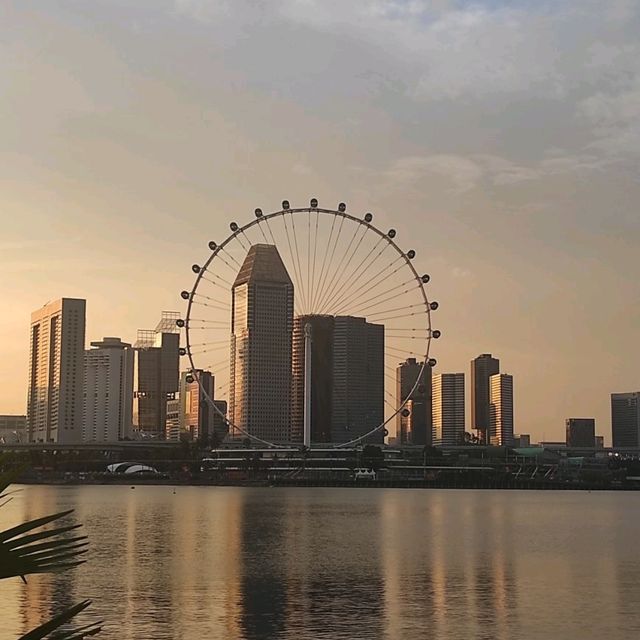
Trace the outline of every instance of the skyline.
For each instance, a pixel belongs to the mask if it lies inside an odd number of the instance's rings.
[[[468,433],[473,433],[475,430],[473,424],[473,407],[465,407],[469,398],[473,406],[473,388],[474,384],[473,380],[475,368],[479,362],[487,358],[496,362],[496,372],[499,368],[499,360],[492,358],[492,354],[480,354],[470,362],[470,376],[468,376],[470,383],[469,385],[463,383],[464,396],[462,396],[463,412],[464,430]],[[235,284],[232,286],[231,291],[235,293],[235,290],[239,283],[247,282],[248,275],[252,270],[246,266],[250,261],[252,254],[257,249],[267,249],[274,248],[276,251],[277,263],[278,261],[284,277],[290,282],[286,273],[286,269],[279,257],[275,248],[270,245],[262,244],[258,244],[251,247],[236,278]],[[165,323],[168,330],[177,337],[175,329],[175,320],[183,315],[179,312],[162,312],[162,318],[161,322],[155,330],[142,330],[138,329],[138,338],[136,342],[136,347],[140,344],[141,339],[145,340],[149,338],[145,335],[141,338],[142,334],[153,334],[155,337],[161,325]],[[34,310],[31,315],[32,319],[31,324],[33,328],[34,317],[39,318],[43,313],[47,314],[50,307],[59,306],[64,302],[82,303],[84,309],[87,300],[81,299],[70,299],[66,298],[60,300],[46,303],[42,308]],[[120,343],[120,338],[106,337],[99,341],[94,341],[89,338],[85,338],[85,343],[88,342],[90,346],[100,345],[109,341],[114,341]],[[463,372],[461,373],[454,373],[441,371],[439,372],[449,377],[460,376],[467,380],[467,374]],[[491,382],[495,378],[507,378],[512,381],[513,376],[504,374],[498,374],[487,379]],[[629,395],[637,392],[613,392],[610,394],[612,398],[617,395]],[[181,370],[183,371],[182,375],[188,373],[190,369],[184,369],[179,366],[179,362],[176,361],[176,371]],[[511,434],[515,434],[513,417],[511,416],[509,432]],[[306,315],[304,313],[301,315],[297,314],[293,317],[297,321],[311,316]],[[414,358],[410,358],[404,362],[398,362],[398,367],[402,367],[411,360],[415,360]],[[510,410],[513,416],[513,401],[511,398],[510,404]],[[95,353],[94,350],[87,348],[86,353],[89,354]],[[230,329],[232,337],[235,333],[233,327],[233,321]],[[181,342],[176,341],[175,352],[176,350],[176,359],[178,350],[177,345]],[[351,318],[352,319],[365,321],[367,318]],[[393,359],[396,356],[393,354],[386,354]],[[412,351],[413,352],[406,352],[417,356],[417,352]],[[333,317],[331,316],[321,315],[320,318]],[[268,263],[262,260],[263,268]],[[84,333],[84,314],[83,316],[83,335]],[[172,318],[169,320],[165,320],[165,316]],[[593,422],[595,422],[595,418],[588,418]],[[526,438],[530,438],[531,434],[526,434]],[[279,276],[277,270],[276,271],[276,280]],[[598,430],[602,432],[602,428],[599,425]],[[567,418],[566,421],[567,422],[574,418]],[[471,416],[471,422],[469,422],[469,413]],[[524,433],[522,430],[518,429],[519,433]],[[234,318],[236,314],[232,313],[232,318]],[[182,292],[182,297],[184,297],[185,291]],[[378,325],[382,328],[383,328],[383,325]],[[233,373],[233,364],[231,367]],[[134,408],[134,414],[137,412]],[[611,415],[611,419],[613,419],[612,413]],[[546,439],[547,443],[550,440]],[[232,347],[232,354],[233,352],[233,345]],[[511,397],[513,398],[511,390]],[[85,427],[83,425],[83,432]],[[396,437],[397,435],[397,428],[396,430]],[[350,319],[348,318],[341,318],[344,319]],[[211,344],[216,344],[215,342]]]
[[[328,207],[345,200],[353,213],[371,210],[380,226],[396,226],[400,242],[413,244],[423,269],[432,275],[431,293],[441,304],[437,320],[444,337],[432,346],[440,372],[469,371],[469,360],[484,351],[497,354],[517,380],[515,428],[539,440],[562,439],[567,416],[595,416],[598,432],[610,436],[610,394],[640,388],[637,351],[639,342],[637,248],[640,244],[637,103],[640,69],[636,34],[640,11],[633,3],[563,3],[559,6],[441,3],[431,12],[399,3],[340,8],[341,25],[316,3],[281,2],[265,33],[242,2],[213,13],[213,2],[142,3],[149,11],[115,5],[94,7],[90,16],[76,4],[34,8],[29,2],[5,9],[3,75],[8,78],[10,98],[1,122],[3,171],[0,297],[12,310],[0,319],[0,341],[6,354],[0,367],[0,405],[3,413],[22,413],[26,404],[29,314],[49,300],[70,296],[88,299],[87,335],[93,339],[117,335],[130,342],[137,326],[153,326],[161,309],[184,310],[178,293],[193,282],[189,266],[205,252],[207,240],[226,237],[229,220],[249,219],[255,206],[274,211],[283,198],[304,205],[312,195]],[[281,71],[268,86],[260,75],[267,64]],[[460,45],[455,52],[441,46],[447,39]],[[482,66],[474,60],[472,43],[481,52]]]

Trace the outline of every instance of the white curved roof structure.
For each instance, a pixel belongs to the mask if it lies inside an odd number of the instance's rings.
[[[144,473],[158,473],[155,468],[140,463],[132,462],[121,462],[119,463],[111,464],[107,466],[107,471],[111,473],[125,474]]]

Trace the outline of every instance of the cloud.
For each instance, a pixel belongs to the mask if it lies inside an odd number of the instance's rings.
[[[514,161],[495,173],[495,183],[506,185],[536,178],[538,170],[548,174],[560,167],[557,159],[541,167],[527,165],[533,161],[544,162],[550,143],[566,149],[567,163],[579,171],[599,162],[587,156],[634,160],[640,152],[640,44],[636,41],[640,25],[640,3],[633,0],[571,0],[530,2],[393,0],[233,0],[174,0],[177,13],[205,23],[216,34],[215,43],[232,56],[234,69],[248,78],[247,83],[302,103],[306,110],[334,116],[340,108],[358,111],[363,108],[384,110],[409,136],[410,122],[425,122],[424,137],[428,135],[438,157],[436,164],[446,163],[464,135],[465,124],[497,132],[484,148],[465,149],[465,153],[494,153]],[[453,181],[456,189],[468,189],[476,169],[457,160]],[[427,126],[435,111],[446,123],[437,130]],[[514,157],[526,144],[529,157],[525,163]],[[441,113],[451,109],[449,123]],[[451,146],[446,147],[447,134],[451,133]],[[355,107],[354,98],[363,102]]]
[[[448,190],[458,193],[466,192],[476,187],[483,173],[482,167],[478,163],[471,159],[455,155],[446,155],[442,154],[420,157],[407,157],[396,160],[385,172],[386,181],[393,183],[397,187],[409,186],[413,184],[419,183],[428,177],[436,177],[448,184]]]
[[[592,125],[594,140],[589,144],[592,148],[601,150],[609,155],[617,157],[640,157],[640,72],[633,85],[617,92],[598,92],[578,103],[577,112]]]
[[[504,157],[487,154],[471,154],[467,156],[451,154],[439,154],[398,158],[382,171],[380,178],[382,182],[396,189],[424,189],[426,184],[432,184],[441,192],[460,195],[478,188],[488,189],[515,186],[519,183],[542,180],[551,176],[566,175],[584,175],[594,172],[601,172],[610,163],[593,154],[574,155],[563,153],[561,149],[538,162],[527,165],[517,164]]]

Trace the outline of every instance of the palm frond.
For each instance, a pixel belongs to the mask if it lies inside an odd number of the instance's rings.
[[[74,567],[85,561],[78,558],[86,552],[87,536],[59,537],[78,528],[82,525],[70,525],[28,533],[70,514],[73,509],[33,520],[0,532],[0,578],[15,577],[23,577],[29,574],[60,571]]]
[[[36,519],[0,532],[0,579],[20,576],[24,581],[27,574],[55,572],[74,567],[85,562],[77,558],[86,551],[87,539],[84,535],[67,537],[63,535],[80,528],[80,524],[63,526],[37,531],[37,529],[69,515],[73,510],[62,512]],[[44,624],[22,636],[19,640],[81,640],[97,634],[101,631],[101,621],[70,629],[60,629],[91,604],[91,600],[86,600],[63,611]],[[0,472],[0,500],[5,499],[0,506],[5,505],[15,491],[6,492],[7,487],[19,477],[25,468],[19,468],[9,472]]]
[[[59,630],[60,628],[85,609],[91,604],[91,600],[85,600],[63,611],[42,625],[22,636],[18,640],[80,640],[98,634],[101,629],[102,621],[96,622],[78,628],[66,630]]]

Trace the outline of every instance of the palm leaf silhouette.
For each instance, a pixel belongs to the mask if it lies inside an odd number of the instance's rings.
[[[28,574],[57,572],[75,567],[86,561],[80,557],[86,552],[88,542],[86,536],[70,534],[83,525],[75,524],[46,529],[41,528],[71,514],[73,509],[32,520],[0,532],[0,579],[20,576],[25,583]],[[19,640],[81,640],[100,633],[102,622],[96,622],[80,627],[68,629],[60,629],[91,604],[91,600],[85,600],[59,613],[45,623],[22,636]],[[21,468],[8,473],[0,473],[0,507],[11,499],[12,492],[6,492],[7,487],[23,472]]]

